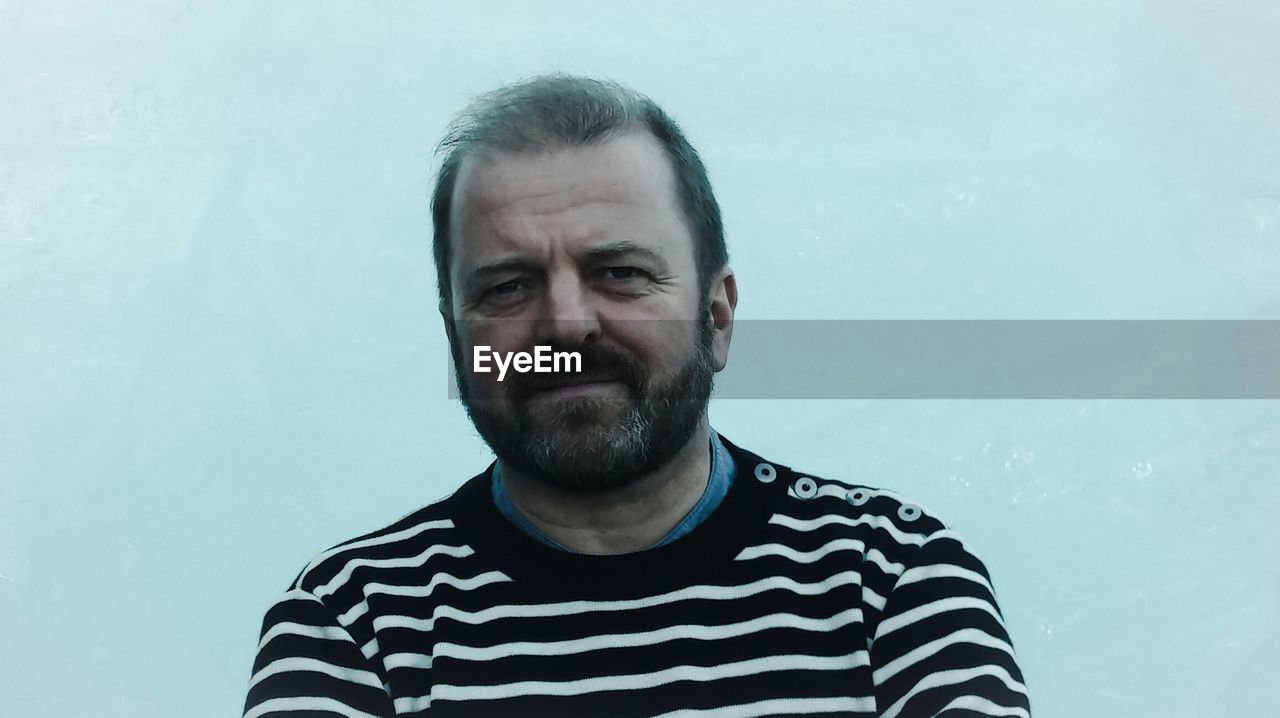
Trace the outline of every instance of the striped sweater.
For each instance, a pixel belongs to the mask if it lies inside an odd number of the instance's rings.
[[[453,494],[385,528],[327,550],[309,564],[265,616],[245,706],[245,718],[273,716],[573,718],[815,716],[880,716],[884,718],[1030,716],[1026,690],[987,570],[956,533],[927,512],[893,492],[805,475],[755,455],[722,437],[741,473],[719,507],[691,533],[670,544],[626,555],[602,556],[562,552],[530,538],[499,515],[491,497],[488,470],[470,479]]]

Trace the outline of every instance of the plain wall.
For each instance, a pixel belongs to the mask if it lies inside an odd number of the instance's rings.
[[[264,609],[315,553],[445,496],[492,459],[447,388],[447,343],[437,314],[428,202],[435,141],[471,95],[550,69],[614,78],[652,96],[681,123],[708,165],[723,211],[745,319],[1280,319],[1280,7],[1272,2],[604,2],[4,2],[0,11],[0,713],[45,718],[239,715]],[[1059,401],[713,401],[711,423],[734,442],[803,471],[896,489],[932,509],[966,536],[991,570],[1038,717],[1274,716],[1273,678],[1280,664],[1280,412],[1275,401],[1114,401],[1085,398]]]

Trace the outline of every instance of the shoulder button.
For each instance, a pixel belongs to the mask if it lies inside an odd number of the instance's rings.
[[[776,469],[771,465],[767,463],[760,463],[755,467],[754,472],[755,477],[760,481],[764,483],[769,483],[775,480],[777,473]]]
[[[918,518],[921,514],[921,510],[916,506],[909,504],[903,504],[898,511],[898,516],[905,521],[912,521]]]
[[[846,493],[846,501],[852,505],[857,506],[861,506],[867,503],[871,497],[871,493],[864,489],[852,489]]]
[[[801,477],[792,485],[795,492],[799,498],[807,500],[817,495],[818,491],[818,486],[815,480],[809,477]]]

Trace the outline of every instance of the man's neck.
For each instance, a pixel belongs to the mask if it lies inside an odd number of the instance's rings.
[[[707,486],[711,465],[708,423],[704,417],[690,439],[664,467],[617,490],[587,494],[564,491],[530,478],[503,462],[500,468],[504,489],[521,513],[541,532],[573,552],[602,555],[629,553],[646,549],[658,542],[692,509]]]

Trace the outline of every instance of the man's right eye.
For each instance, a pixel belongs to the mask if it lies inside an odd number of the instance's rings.
[[[523,286],[522,280],[510,280],[489,288],[483,294],[481,299],[493,301],[502,301],[513,297]]]

